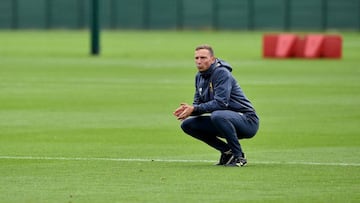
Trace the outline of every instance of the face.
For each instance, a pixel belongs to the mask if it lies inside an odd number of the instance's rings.
[[[215,62],[215,57],[210,54],[209,50],[205,49],[200,49],[195,51],[195,62],[198,69],[201,72],[205,71],[210,68],[211,64]]]

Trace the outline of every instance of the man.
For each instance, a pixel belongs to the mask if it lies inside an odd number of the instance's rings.
[[[231,74],[232,69],[228,63],[215,57],[212,47],[208,45],[202,45],[195,48],[195,61],[198,71],[195,78],[195,92],[193,104],[182,103],[173,113],[178,119],[182,121],[181,127],[183,131],[191,136],[204,142],[217,150],[221,152],[220,161],[215,165],[234,166],[244,166],[247,162],[238,139],[251,138],[256,134],[259,127],[259,120],[253,106],[244,94],[238,83]]]

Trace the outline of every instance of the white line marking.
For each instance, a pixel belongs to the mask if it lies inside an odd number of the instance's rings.
[[[129,162],[170,162],[177,163],[175,162],[182,163],[180,162],[187,163],[200,163],[198,162],[214,163],[217,161],[215,160],[192,160],[170,159],[156,159],[147,158],[149,159],[143,158],[116,158],[94,157],[45,157],[23,156],[0,156],[0,159],[24,160],[53,160],[76,161],[106,161]],[[360,163],[336,163],[308,162],[300,162],[302,161],[296,162],[284,162],[278,161],[280,162],[272,161],[253,161],[250,163],[259,164],[265,164],[269,165],[273,164],[280,165],[308,165],[331,166],[360,166]]]

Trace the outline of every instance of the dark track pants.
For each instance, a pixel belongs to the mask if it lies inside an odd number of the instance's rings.
[[[233,154],[236,156],[241,156],[243,152],[240,144],[238,139],[252,138],[256,133],[259,127],[259,122],[258,117],[254,114],[242,114],[237,112],[226,110],[213,111],[211,115],[205,115],[189,117],[182,122],[181,127],[185,133],[193,137],[202,141],[221,152],[225,152],[231,149]],[[218,138],[225,138],[226,142],[220,139]]]

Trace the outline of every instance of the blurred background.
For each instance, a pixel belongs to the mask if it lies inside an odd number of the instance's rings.
[[[174,30],[193,29],[236,30],[281,30],[285,31],[300,30],[330,30],[334,29],[360,31],[360,0],[243,0],[99,0],[99,7],[101,28],[108,29],[170,29]],[[91,0],[0,0],[0,29],[81,29],[88,28],[90,24]]]

